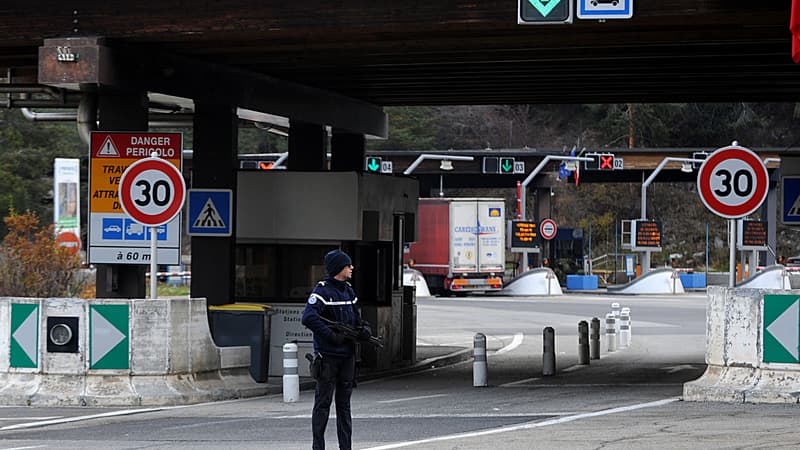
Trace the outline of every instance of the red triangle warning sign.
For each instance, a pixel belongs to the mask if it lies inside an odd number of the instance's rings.
[[[107,136],[96,155],[96,156],[101,157],[121,157],[113,142],[111,136]]]

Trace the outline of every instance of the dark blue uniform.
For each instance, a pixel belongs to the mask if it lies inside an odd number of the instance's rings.
[[[337,420],[337,433],[340,450],[351,450],[352,424],[350,402],[355,376],[355,343],[337,334],[325,323],[321,320],[320,316],[356,327],[361,324],[360,316],[355,306],[357,298],[352,286],[345,281],[340,281],[329,276],[323,281],[319,282],[310,295],[303,314],[302,323],[313,332],[314,351],[322,354],[321,371],[316,385],[315,402],[312,416],[313,450],[324,450],[325,446],[324,435],[328,420],[331,402],[335,393]]]

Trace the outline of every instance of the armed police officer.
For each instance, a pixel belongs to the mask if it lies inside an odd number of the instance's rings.
[[[324,450],[325,446],[324,436],[329,416],[331,401],[335,398],[338,443],[341,450],[352,450],[352,424],[350,402],[355,376],[355,342],[328,324],[325,319],[347,325],[357,329],[366,338],[372,334],[367,324],[361,320],[360,315],[356,307],[357,297],[355,291],[347,281],[351,278],[353,270],[352,260],[344,251],[334,250],[325,255],[324,259],[327,275],[324,280],[319,282],[310,294],[302,318],[302,323],[313,332],[313,344],[316,357],[321,359],[321,363],[317,360],[319,371],[316,377],[317,381],[312,418],[313,450]]]

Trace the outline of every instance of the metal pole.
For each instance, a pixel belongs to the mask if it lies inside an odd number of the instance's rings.
[[[519,195],[521,203],[520,211],[520,216],[521,220],[527,220],[526,209],[526,191],[528,184],[530,184],[538,173],[552,160],[563,161],[593,161],[593,159],[585,157],[565,156],[547,155],[525,179],[519,187]],[[528,251],[522,252],[523,258],[523,263],[522,272],[527,272],[528,260]]]
[[[736,254],[735,250],[736,232],[736,219],[730,219],[729,223],[729,278],[728,287],[735,287],[735,276]]]
[[[579,359],[578,364],[583,365],[588,365],[590,362],[589,330],[588,323],[585,321],[580,321],[578,325],[578,349]]]
[[[705,259],[705,270],[706,286],[708,281],[709,263],[709,225],[707,222],[705,227],[706,231],[706,236]]]
[[[600,360],[600,322],[599,318],[595,317],[591,321],[590,351],[590,359]]]
[[[154,300],[157,299],[157,227],[153,226],[149,229],[151,234],[150,251],[151,256],[150,259],[150,298]]]
[[[640,208],[642,221],[647,219],[646,201],[647,195],[647,187],[651,184],[662,169],[670,162],[693,163],[701,163],[705,160],[690,158],[665,157],[654,170],[646,180],[642,183],[641,192],[641,204]],[[644,251],[642,255],[641,265],[642,269],[642,274],[649,272],[650,266],[650,251]]]
[[[470,161],[474,159],[472,156],[439,155],[439,154],[420,154],[417,158],[403,173],[404,175],[408,175],[412,173],[422,162],[422,161],[427,159],[438,160]]]
[[[551,376],[555,375],[556,371],[555,339],[555,330],[551,327],[546,327],[543,331],[543,361],[542,376]]]
[[[483,387],[488,386],[488,377],[486,347],[486,336],[481,333],[477,333],[474,337],[473,364],[473,387]]]

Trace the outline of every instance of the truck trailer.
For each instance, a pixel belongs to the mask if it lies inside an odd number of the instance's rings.
[[[417,240],[409,245],[407,264],[424,274],[429,288],[434,295],[444,295],[473,291],[497,291],[502,289],[505,266],[505,201],[501,198],[421,198],[419,202]]]

